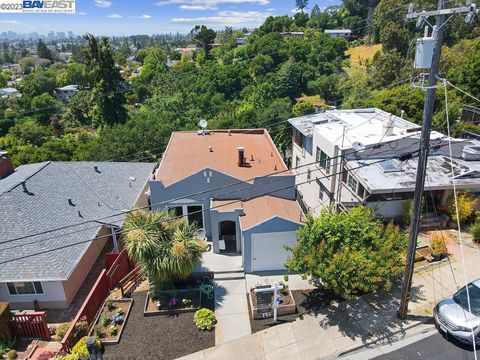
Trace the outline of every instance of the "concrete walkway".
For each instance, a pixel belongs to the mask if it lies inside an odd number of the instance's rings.
[[[246,285],[245,279],[238,279],[236,280],[223,280],[215,281],[215,312],[217,320],[217,324],[215,328],[215,341],[216,345],[222,344],[251,334],[250,324],[248,311]]]
[[[188,356],[183,359],[203,360],[236,358],[249,359],[314,359],[331,358],[346,354],[372,344],[387,344],[403,339],[411,328],[431,321],[432,310],[436,302],[454,293],[457,288],[464,285],[462,262],[455,254],[450,261],[437,264],[424,271],[414,274],[408,317],[406,321],[401,321],[395,316],[400,302],[401,283],[396,283],[390,292],[380,291],[375,294],[368,294],[358,298],[334,304],[313,314],[298,318],[294,322],[278,325],[269,329],[222,344]],[[465,261],[468,282],[480,276],[480,250],[465,247]],[[458,245],[449,243],[449,251],[454,254],[458,253]],[[237,322],[231,325],[237,327]]]

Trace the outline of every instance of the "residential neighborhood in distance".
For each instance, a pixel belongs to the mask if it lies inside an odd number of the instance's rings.
[[[0,358],[25,360],[322,359],[391,359],[422,360],[478,359],[480,343],[480,25],[478,5],[470,1],[406,2],[383,0],[166,0],[149,3],[99,0],[1,3],[0,13]]]

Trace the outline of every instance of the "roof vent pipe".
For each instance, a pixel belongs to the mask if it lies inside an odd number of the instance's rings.
[[[393,135],[394,125],[394,120],[392,115],[390,115],[389,118],[384,120],[383,123],[383,136],[391,136]]]
[[[239,147],[237,147],[238,155],[238,165],[239,167],[243,167],[245,164],[245,160],[244,156],[245,148],[241,146]]]

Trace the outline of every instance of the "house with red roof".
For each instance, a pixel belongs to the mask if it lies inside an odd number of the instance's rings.
[[[284,263],[289,254],[284,245],[293,246],[297,243],[297,231],[303,224],[304,216],[301,209],[295,199],[295,174],[288,169],[265,128],[252,130],[224,130],[189,132],[174,132],[158,168],[150,182],[150,193],[151,209],[156,210],[167,209],[190,222],[205,230],[207,239],[212,242],[212,252],[219,254],[242,256],[242,264],[245,272],[280,270],[284,269]]]

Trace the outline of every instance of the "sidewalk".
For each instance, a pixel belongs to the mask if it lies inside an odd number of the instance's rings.
[[[308,315],[291,323],[281,324],[266,330],[195,353],[183,358],[203,360],[224,359],[241,354],[242,359],[277,359],[282,358],[307,360],[336,357],[372,343],[386,344],[403,339],[408,329],[431,320],[432,310],[437,301],[452,294],[459,287],[463,286],[464,282],[462,263],[455,255],[450,261],[436,264],[427,270],[414,274],[408,318],[405,322],[395,317],[400,301],[401,283],[397,283],[390,292],[381,291],[375,294],[368,294],[356,299],[348,300],[323,309],[313,315]],[[465,247],[465,264],[469,281],[480,277],[480,250]],[[457,244],[448,244],[454,254],[458,253]]]

